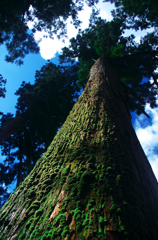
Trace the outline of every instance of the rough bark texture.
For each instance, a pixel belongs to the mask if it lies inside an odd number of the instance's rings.
[[[66,120],[62,127],[56,135],[46,152],[38,161],[33,170],[19,187],[15,191],[1,210],[0,221],[0,239],[14,240],[31,239],[61,239],[65,240],[72,239],[78,240],[85,239],[93,239],[97,240],[102,239],[126,239],[130,240],[140,239],[145,240],[149,239],[156,240],[158,235],[158,184],[150,165],[142,149],[131,124],[130,118],[122,90],[116,75],[104,60],[100,58],[96,62],[92,67],[87,85]]]

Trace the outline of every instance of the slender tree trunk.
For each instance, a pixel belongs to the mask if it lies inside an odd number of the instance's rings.
[[[28,144],[28,146],[30,149],[31,153],[34,166],[35,166],[36,162],[35,154],[32,142],[30,134],[27,128],[28,127],[25,127],[25,131],[24,132],[26,140]]]
[[[23,182],[10,197],[8,201],[1,210],[0,223],[0,238],[9,240],[18,239],[43,239],[73,239],[77,240],[86,239],[93,239],[97,240],[101,239],[120,240],[126,239],[131,240],[139,239],[144,240],[157,240],[158,232],[158,184],[150,165],[142,149],[131,124],[131,121],[123,92],[116,75],[113,69],[103,59],[99,58],[91,68],[90,75],[87,85],[66,120],[62,127],[56,135],[45,154],[40,158],[32,171]]]
[[[18,116],[14,118],[5,124],[0,128],[0,144],[4,141],[9,137],[10,137],[11,134],[15,133],[15,132],[20,130],[21,128],[22,123],[25,121],[25,118],[21,116]]]
[[[18,187],[21,182],[22,176],[22,161],[23,157],[22,150],[22,137],[20,132],[18,132],[19,142],[19,164],[18,168],[17,181],[17,186],[15,187]]]

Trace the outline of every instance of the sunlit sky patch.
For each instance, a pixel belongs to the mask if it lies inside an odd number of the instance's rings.
[[[134,127],[139,140],[143,148],[145,153],[149,160],[152,166],[154,172],[158,180],[158,108],[151,109],[148,103],[146,106],[145,112],[146,111],[150,117],[150,120],[148,120],[146,116],[142,114],[135,120]]]

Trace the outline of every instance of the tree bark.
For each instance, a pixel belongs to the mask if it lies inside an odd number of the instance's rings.
[[[146,240],[156,240],[158,235],[158,184],[150,165],[138,140],[134,131],[126,104],[125,97],[114,70],[110,67],[104,59],[99,58],[95,63],[91,69],[89,79],[83,92],[74,106],[62,127],[56,135],[46,152],[39,160],[32,171],[23,182],[10,197],[7,203],[2,207],[0,218],[0,238],[9,240],[18,239],[43,239],[73,239],[77,240],[84,239],[93,239],[97,240],[101,239],[120,240],[124,239],[133,240],[137,239]]]

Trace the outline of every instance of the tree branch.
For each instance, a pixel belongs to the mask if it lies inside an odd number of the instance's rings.
[[[144,55],[148,55],[155,56],[157,53],[158,55],[158,51],[151,51],[153,52],[149,51],[145,51],[143,52],[139,52],[129,55],[124,56],[119,58],[112,61],[111,63],[115,63],[116,61],[116,63],[122,61],[130,59],[136,57]]]

